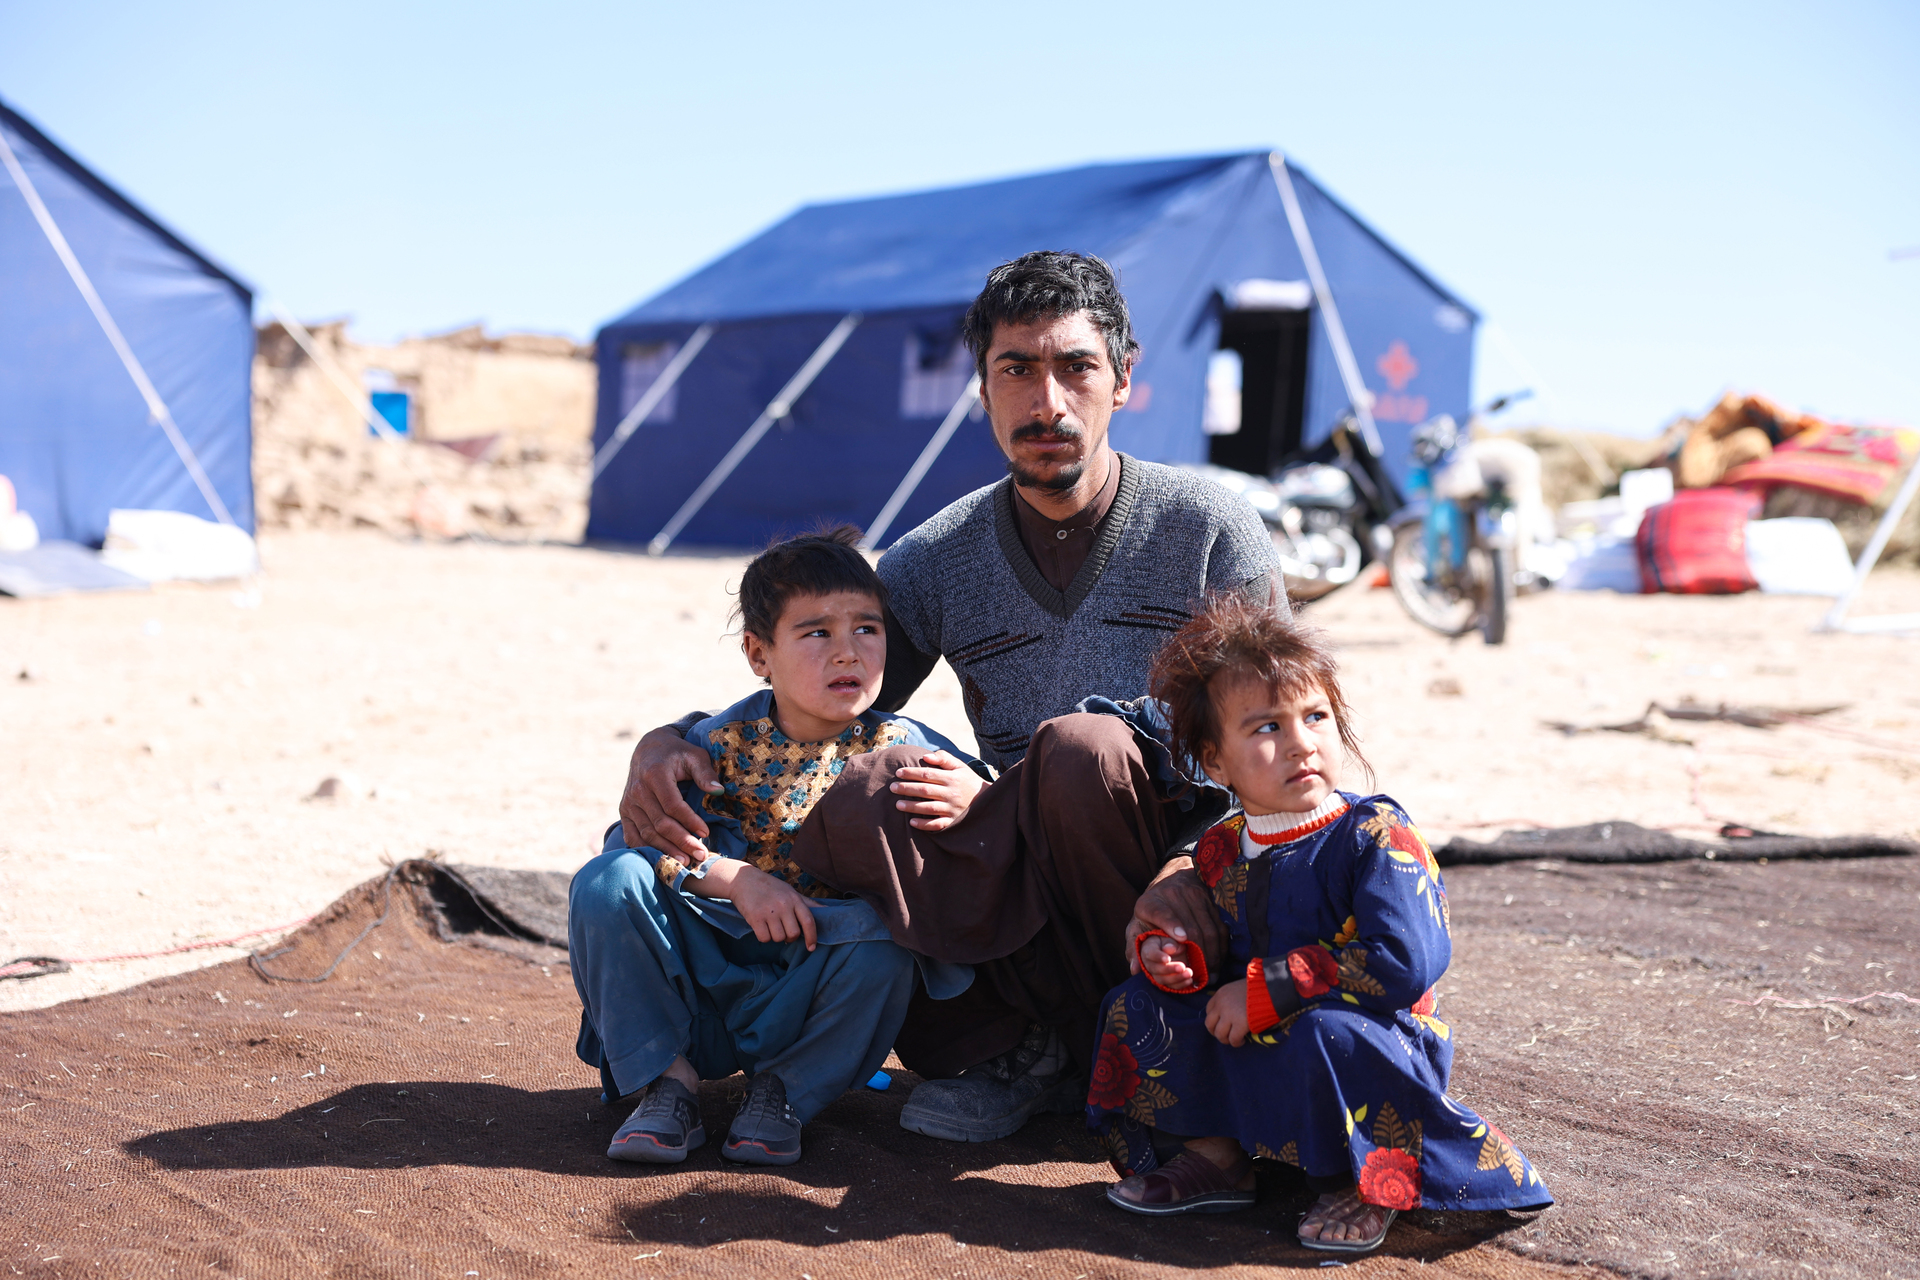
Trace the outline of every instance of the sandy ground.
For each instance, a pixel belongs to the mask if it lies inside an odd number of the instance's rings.
[[[268,534],[264,577],[251,588],[174,586],[143,594],[0,602],[0,956],[88,957],[153,951],[299,921],[393,860],[430,853],[454,861],[572,870],[592,854],[613,814],[635,734],[696,706],[722,706],[753,686],[726,625],[740,557],[646,557],[562,546],[407,543],[372,533]],[[1812,634],[1824,601],[1785,597],[1683,598],[1551,593],[1521,600],[1507,647],[1447,641],[1416,628],[1386,592],[1351,589],[1309,610],[1340,646],[1364,741],[1380,781],[1435,837],[1620,818],[1701,833],[1727,818],[1789,832],[1920,834],[1920,639]],[[1813,728],[1678,724],[1691,745],[1613,733],[1566,738],[1541,721],[1618,722],[1689,695],[1701,701],[1797,707],[1847,704]],[[149,960],[77,965],[70,974],[0,983],[0,1009],[46,1005],[244,954],[243,948],[212,948]],[[956,685],[943,666],[908,709],[970,744]],[[1877,573],[1860,613],[1920,612],[1920,572]],[[344,782],[339,798],[312,798],[325,778]]]

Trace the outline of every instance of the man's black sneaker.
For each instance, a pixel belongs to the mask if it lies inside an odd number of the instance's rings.
[[[925,1081],[914,1089],[898,1120],[908,1130],[944,1140],[973,1142],[997,1140],[1018,1131],[1035,1113],[1076,1113],[1086,1106],[1086,1079],[1073,1073],[1060,1034],[1035,1023],[1013,1050],[972,1068],[953,1079]]]
[[[733,1121],[721,1152],[723,1158],[740,1163],[781,1166],[795,1163],[801,1156],[801,1123],[787,1104],[785,1086],[778,1076],[770,1072],[761,1072],[753,1077],[745,1103]]]
[[[614,1135],[607,1153],[612,1159],[643,1163],[676,1163],[684,1161],[688,1152],[704,1144],[705,1136],[696,1095],[677,1080],[663,1076],[641,1092],[639,1104]]]

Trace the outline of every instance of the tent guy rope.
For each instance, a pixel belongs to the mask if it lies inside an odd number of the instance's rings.
[[[213,514],[222,525],[237,525],[176,423],[171,412],[128,343],[7,140],[4,130],[0,130],[0,164],[4,165],[40,227],[117,354],[147,406],[151,420],[159,424]]]
[[[1376,456],[1384,458],[1384,447],[1371,411],[1372,395],[1365,386],[1347,336],[1282,153],[1274,150],[1269,157],[1269,164],[1288,222],[1326,323],[1327,336],[1333,348],[1337,367],[1354,413],[1363,435]]]
[[[363,393],[356,393],[343,372],[319,350],[309,330],[280,305],[277,299],[269,301],[267,307],[299,347],[380,438],[390,443],[402,442],[403,438],[373,407],[370,399]]]
[[[1887,615],[1848,619],[1848,612],[1864,588],[1868,578],[1905,512],[1920,491],[1920,457],[1916,457],[1895,497],[1875,529],[1856,566],[1853,579],[1845,594],[1838,598],[1816,629],[1823,631],[1843,631],[1857,633],[1920,631],[1920,614]]]
[[[861,549],[869,551],[875,550],[894,520],[942,452],[978,398],[981,380],[976,372],[941,424],[873,522],[860,544]]]
[[[1913,1004],[1920,1004],[1919,1000],[1903,992],[1877,991],[1860,996],[1847,998],[1835,997],[1796,1001],[1792,1001],[1769,992],[1753,1000],[1727,999],[1728,1003],[1751,1007],[1767,1005],[1787,1009],[1810,1010],[1832,1005],[1854,1005],[1878,998]]]
[[[772,426],[790,413],[794,404],[845,342],[862,318],[858,311],[844,316],[739,440],[656,536],[648,544],[648,554],[657,556],[663,554],[686,525]]]
[[[0,979],[44,976],[65,971],[73,965],[106,963],[153,959],[198,950],[234,946],[245,940],[291,930],[307,923],[315,917],[310,915],[285,924],[254,930],[227,938],[192,942],[173,947],[145,953],[126,953],[89,957],[66,958],[48,957],[21,957],[0,966]]]
[[[713,335],[716,325],[709,323],[701,326],[681,345],[665,368],[616,427],[592,461],[591,480],[596,480],[632,435],[674,387],[684,371]]]

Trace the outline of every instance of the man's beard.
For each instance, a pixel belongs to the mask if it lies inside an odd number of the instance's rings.
[[[1070,491],[1078,484],[1085,471],[1085,462],[1075,462],[1062,467],[1049,477],[1044,478],[1019,462],[1010,459],[1006,468],[1017,486],[1052,493],[1065,493]]]
[[[1007,463],[1008,472],[1018,486],[1050,493],[1064,493],[1073,490],[1085,473],[1085,459],[1062,466],[1050,476],[1045,477],[1010,456]],[[1035,437],[1045,435],[1078,441],[1084,438],[1081,429],[1062,425],[1047,426],[1037,423],[1029,423],[1015,429],[1009,440],[1010,446]]]

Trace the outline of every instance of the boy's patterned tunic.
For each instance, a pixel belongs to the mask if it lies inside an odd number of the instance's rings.
[[[1328,826],[1290,842],[1244,856],[1239,814],[1206,833],[1194,857],[1228,933],[1230,956],[1213,987],[1245,977],[1252,958],[1282,959],[1304,1004],[1236,1049],[1217,1041],[1204,1028],[1211,991],[1169,994],[1138,976],[1109,993],[1089,1096],[1089,1126],[1105,1134],[1115,1166],[1124,1176],[1156,1167],[1149,1130],[1235,1137],[1249,1154],[1294,1164],[1314,1176],[1351,1175],[1367,1202],[1392,1208],[1489,1209],[1539,1206],[1552,1199],[1538,1175],[1498,1128],[1446,1095],[1453,1050],[1451,1029],[1436,1017],[1433,988],[1450,961],[1450,920],[1438,864],[1404,812],[1390,798],[1345,796],[1350,808]]]
[[[791,860],[792,842],[811,811],[839,777],[849,759],[887,746],[908,745],[944,750],[977,768],[977,762],[944,736],[908,717],[869,710],[835,737],[819,742],[796,742],[779,730],[772,692],[764,688],[687,730],[686,741],[708,751],[723,789],[716,794],[700,794],[689,781],[681,784],[682,799],[708,819],[709,834],[704,843],[716,855],[743,860],[786,881],[805,896],[821,899],[851,899],[815,878]],[[656,871],[663,884],[678,890],[690,869],[676,857],[649,850]]]
[[[771,714],[754,720],[721,725],[709,734],[707,745],[724,791],[704,797],[703,806],[709,814],[738,821],[748,846],[746,860],[762,871],[780,877],[809,897],[847,897],[796,866],[790,858],[793,840],[814,804],[824,796],[851,757],[909,740],[906,727],[894,721],[871,726],[858,721],[831,740],[798,743],[782,733]]]

